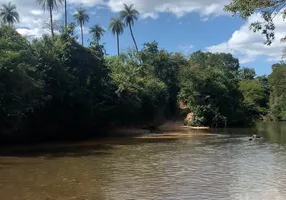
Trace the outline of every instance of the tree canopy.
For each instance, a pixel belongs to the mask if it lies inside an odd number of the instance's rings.
[[[99,42],[104,33],[106,32],[104,28],[103,28],[98,24],[97,23],[94,27],[90,28],[90,33],[91,33],[93,38],[96,40],[97,44],[99,44]]]
[[[275,25],[273,21],[275,17],[283,15],[282,16],[284,20],[286,16],[286,1],[284,0],[233,0],[229,5],[225,6],[225,10],[239,16],[244,19],[245,19],[249,18],[252,14],[256,13],[260,13],[263,19],[263,21],[259,21],[251,23],[251,27],[255,32],[258,31],[262,31],[262,32],[266,37],[266,39],[265,44],[270,45],[275,37]]]
[[[101,129],[120,126],[139,126],[145,128],[157,127],[166,120],[174,120],[181,119],[180,104],[184,104],[189,113],[195,117],[188,125],[219,127],[232,126],[248,126],[257,120],[263,120],[282,121],[286,120],[286,97],[285,93],[286,67],[285,63],[277,63],[272,66],[273,72],[268,76],[257,76],[253,68],[241,68],[239,60],[231,54],[223,53],[216,53],[197,51],[187,56],[182,54],[161,49],[156,41],[144,43],[141,51],[131,48],[120,54],[119,37],[123,32],[126,25],[129,28],[136,47],[137,47],[132,31],[132,25],[137,19],[139,12],[131,6],[126,5],[120,17],[111,19],[109,29],[117,38],[117,56],[107,56],[105,46],[99,42],[105,31],[98,23],[89,30],[93,37],[89,45],[83,45],[83,25],[89,21],[89,15],[85,9],[78,9],[74,16],[81,29],[81,45],[77,40],[74,22],[53,33],[55,21],[50,22],[52,35],[44,35],[32,41],[21,35],[12,26],[0,25],[0,136],[18,134],[29,137],[41,136],[51,138],[83,137],[85,135],[98,136],[106,133]],[[60,1],[38,1],[46,8],[50,9],[50,20],[52,20],[53,10]],[[245,6],[242,1],[236,1],[225,9],[238,9],[239,2]],[[243,12],[242,17],[247,17],[257,10],[249,8],[248,14]]]
[[[278,121],[285,121],[286,119],[286,64],[284,63],[279,63],[281,64],[277,64],[273,65],[273,71],[271,75],[269,77],[270,99],[270,113],[273,120]]]

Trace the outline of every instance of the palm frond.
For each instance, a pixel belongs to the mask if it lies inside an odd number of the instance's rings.
[[[38,4],[42,5],[43,10],[46,11],[44,10],[52,8],[51,9],[53,10],[58,8],[58,4],[62,4],[63,2],[63,0],[37,0]]]
[[[125,23],[126,26],[133,25],[134,25],[134,22],[138,20],[138,15],[140,14],[137,10],[133,8],[133,4],[129,5],[129,6],[125,4],[124,5],[124,9],[120,12],[120,16],[121,20]]]
[[[124,30],[125,25],[122,23],[121,19],[116,18],[112,18],[110,23],[109,26],[109,30],[111,30],[111,31],[114,35],[117,34],[122,34]]]
[[[0,17],[1,17],[0,21],[1,21],[5,24],[13,25],[13,23],[14,25],[17,21],[18,23],[20,18],[18,12],[15,10],[17,9],[16,5],[14,5],[10,2],[7,4],[2,4],[2,8],[0,8]]]
[[[78,8],[76,12],[73,16],[77,23],[81,25],[83,25],[87,22],[89,22],[89,18],[90,19],[88,14],[87,13],[86,9],[80,8]]]

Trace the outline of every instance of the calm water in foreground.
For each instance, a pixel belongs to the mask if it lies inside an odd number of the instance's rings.
[[[218,134],[203,134],[182,132],[181,137],[147,138],[127,139],[89,142],[67,145],[40,146],[35,149],[24,148],[10,149],[2,149],[0,153],[0,200],[69,200],[73,199],[82,200],[224,200],[286,200],[286,124],[279,124],[259,124],[255,130],[246,129],[218,131]],[[250,142],[248,138],[253,132],[258,132],[267,140]]]

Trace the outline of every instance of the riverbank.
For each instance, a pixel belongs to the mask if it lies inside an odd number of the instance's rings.
[[[142,126],[119,126],[111,128],[107,126],[106,130],[102,130],[99,132],[90,132],[84,133],[84,131],[80,134],[70,134],[66,133],[57,135],[49,136],[44,136],[40,134],[24,135],[26,134],[10,134],[0,136],[0,145],[2,146],[19,145],[24,144],[29,144],[62,143],[62,142],[67,143],[72,142],[94,140],[98,139],[119,138],[130,138],[135,137],[137,138],[155,133],[157,136],[161,134],[165,138],[164,134],[166,133],[170,136],[175,136],[171,134],[182,131],[186,132],[189,130],[199,131],[201,133],[206,132],[211,129],[208,127],[200,127],[184,126],[182,121],[167,121],[162,125],[156,128],[157,129],[152,129],[142,128]]]
[[[168,121],[161,125],[155,129],[154,130],[144,129],[140,127],[120,127],[112,128],[114,129],[108,131],[108,136],[115,137],[136,137],[152,133],[162,134],[165,132],[169,132],[167,133],[174,132],[192,130],[210,130],[210,127],[202,127],[188,126],[184,126],[182,122],[183,121]]]
[[[194,126],[187,126],[183,125],[182,121],[167,121],[167,122],[157,128],[160,131],[173,131],[194,130],[210,130],[210,127],[196,126],[198,127]]]

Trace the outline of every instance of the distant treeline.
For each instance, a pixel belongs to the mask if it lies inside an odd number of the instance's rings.
[[[107,127],[122,125],[146,125],[155,126],[161,123],[163,118],[167,119],[176,116],[179,102],[184,103],[194,115],[193,125],[224,126],[246,126],[259,119],[264,119],[276,121],[286,120],[286,65],[282,63],[273,65],[273,73],[269,76],[256,76],[254,70],[249,68],[240,68],[239,60],[235,58],[230,54],[215,54],[198,51],[187,57],[179,53],[170,53],[164,50],[160,50],[156,42],[146,43],[141,51],[131,50],[117,56],[106,56],[104,47],[94,40],[87,48],[78,43],[74,31],[74,25],[69,26],[53,36],[44,35],[40,38],[31,42],[16,32],[14,28],[3,25],[0,29],[0,132],[7,135],[17,133],[47,136],[51,135],[55,136],[81,134],[85,133],[98,134]]]

